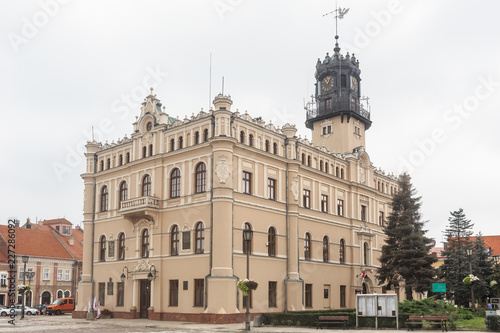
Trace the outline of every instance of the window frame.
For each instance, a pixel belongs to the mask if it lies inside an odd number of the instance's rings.
[[[106,237],[107,236],[103,235],[100,238],[99,245],[100,243],[100,251],[99,260],[102,262],[107,261],[105,260],[106,258]]]
[[[119,191],[119,199],[120,203],[127,200],[128,198],[128,185],[126,181],[122,181],[120,184]]]
[[[277,281],[269,281],[268,284],[268,307],[271,308],[276,308],[277,306]]]
[[[276,201],[276,180],[272,178],[268,178],[268,199]]]
[[[276,230],[274,227],[270,227],[268,230],[268,256],[273,257],[277,256],[276,255]]]
[[[204,193],[206,190],[206,166],[204,162],[201,162],[196,165],[195,170],[195,192],[196,194],[200,193]]]
[[[195,227],[195,252],[196,254],[200,254],[204,253],[204,239],[205,241],[204,232],[205,231],[203,223],[201,221],[197,223]]]
[[[329,262],[329,238],[326,234],[323,238],[323,261],[325,262]]]
[[[304,259],[307,260],[311,260],[311,235],[308,231],[305,235],[304,240]]]
[[[122,231],[118,236],[118,260],[124,260],[125,258],[125,235]]]
[[[312,308],[312,304],[313,299],[312,294],[312,284],[305,284],[305,307],[308,308]]]
[[[203,307],[204,305],[204,279],[194,279],[194,307]]]
[[[247,194],[252,194],[252,173],[247,171],[243,171],[242,174],[242,193]]]
[[[344,264],[345,262],[345,241],[344,239],[340,239],[339,246],[339,263]]]
[[[321,195],[321,211],[325,213],[328,213],[328,195],[322,194]]]
[[[141,258],[149,258],[149,247],[150,243],[149,239],[150,237],[148,228],[144,228],[141,232]]]
[[[181,176],[180,169],[178,168],[174,168],[171,173],[170,176],[171,183],[170,190],[170,198],[178,198],[180,197],[181,185]]]
[[[142,191],[141,192],[143,197],[146,196],[151,196],[152,185],[151,176],[148,174],[147,174],[142,178],[142,182],[141,187]]]
[[[340,216],[344,216],[344,200],[342,199],[337,199],[337,215]]]
[[[108,211],[109,205],[109,193],[107,185],[104,185],[101,189],[101,212],[105,212]]]
[[[173,225],[171,229],[171,254],[172,256],[176,256],[179,255],[179,236],[180,238],[179,228],[177,225]]]
[[[179,280],[177,279],[173,279],[175,280],[169,280],[169,306],[173,307],[177,307],[178,305],[179,291]]]
[[[306,208],[310,209],[311,208],[310,201],[311,203],[311,199],[310,195],[311,191],[307,189],[303,189],[303,207]]]

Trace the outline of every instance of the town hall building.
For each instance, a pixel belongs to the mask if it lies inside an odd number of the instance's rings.
[[[375,277],[384,240],[384,222],[390,211],[392,195],[397,189],[396,178],[374,167],[366,150],[365,133],[372,125],[369,111],[362,106],[359,62],[354,55],[342,55],[337,43],[333,54],[316,63],[315,103],[306,110],[305,124],[312,132],[312,141],[298,138],[295,126],[288,123],[279,128],[258,118],[231,109],[233,102],[230,96],[220,94],[215,97],[212,108],[181,120],[170,117],[153,91],[144,101],[131,135],[111,144],[92,141],[87,144],[86,170],[82,177],[84,181],[84,249],[83,272],[78,288],[79,301],[74,317],[85,317],[92,295],[117,318],[141,318],[206,322],[243,322],[246,302],[250,302],[251,313],[275,312],[337,308],[354,308],[356,293],[384,292]],[[246,277],[247,250],[249,254],[250,277],[260,283],[257,289],[244,298],[237,287],[237,281]],[[253,237],[248,248],[243,241],[244,229],[253,230]]]

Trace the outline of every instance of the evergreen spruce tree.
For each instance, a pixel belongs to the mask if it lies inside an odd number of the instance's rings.
[[[445,245],[445,250],[441,253],[446,257],[442,266],[440,266],[440,277],[445,280],[447,291],[447,298],[454,300],[456,305],[468,305],[470,300],[470,287],[463,282],[464,278],[469,275],[469,259],[467,255],[466,250],[471,248],[470,237],[472,234],[473,223],[467,219],[461,207],[458,211],[450,212],[451,216],[448,220],[449,224],[445,230],[444,234],[447,241]]]
[[[493,263],[489,256],[489,250],[486,246],[483,239],[482,234],[478,234],[474,240],[473,247],[472,265],[473,275],[474,273],[480,280],[474,283],[474,292],[476,301],[480,304],[485,304],[488,297],[495,297],[490,285],[492,279],[493,271]]]
[[[410,175],[403,173],[398,180],[398,191],[393,197],[391,213],[388,217],[385,233],[387,237],[386,244],[382,247],[381,266],[378,270],[377,277],[386,289],[405,287],[406,300],[413,300],[413,292],[421,293],[429,290],[432,281],[436,271],[431,265],[438,260],[434,255],[428,254],[433,241],[425,236],[427,230],[423,230],[424,222],[420,222],[421,216],[419,211],[421,197],[415,197],[415,191],[412,187]]]

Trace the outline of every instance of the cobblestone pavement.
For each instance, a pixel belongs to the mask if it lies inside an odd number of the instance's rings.
[[[13,332],[22,333],[26,332],[75,333],[83,332],[88,333],[106,332],[115,333],[168,332],[244,332],[244,324],[203,324],[183,322],[163,321],[156,321],[144,319],[127,320],[123,319],[101,319],[93,321],[88,321],[84,319],[73,319],[70,314],[58,316],[28,316],[21,320],[16,317],[15,321],[15,325],[9,324],[9,318],[4,317],[0,317],[0,332]],[[252,331],[260,333],[283,332],[320,332],[314,328],[294,327],[252,327]],[[405,331],[405,328],[399,331],[386,329],[379,331],[368,329],[362,329],[363,333],[395,333]],[[337,329],[323,329],[324,332],[341,332],[345,333],[345,330]],[[432,331],[426,330],[426,333],[441,331]]]

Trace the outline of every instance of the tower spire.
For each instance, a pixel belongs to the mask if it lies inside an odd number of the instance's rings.
[[[337,56],[339,55],[340,49],[338,42],[339,37],[338,34],[338,20],[344,18],[345,14],[347,14],[349,10],[349,8],[341,8],[337,6],[337,0],[335,3],[335,10],[331,12],[327,13],[322,16],[324,16],[335,13],[335,17],[334,15],[335,21],[335,46],[334,51]]]

